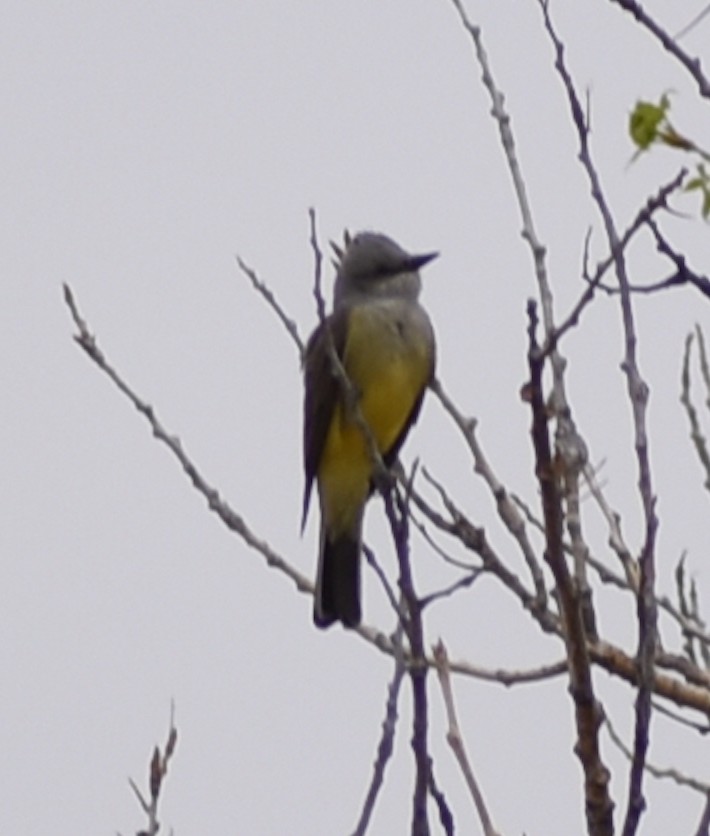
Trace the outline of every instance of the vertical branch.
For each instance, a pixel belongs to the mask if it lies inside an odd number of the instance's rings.
[[[433,763],[430,759],[429,791],[438,809],[439,815],[439,821],[443,829],[446,836],[455,836],[454,819],[443,792],[439,788],[434,777]]]
[[[707,836],[710,832],[710,792],[706,796],[706,800],[698,827],[694,835],[695,836]]]
[[[384,463],[371,430],[365,421],[359,406],[358,394],[337,355],[329,327],[327,333],[327,347],[334,373],[342,389],[345,404],[354,422],[362,432],[373,467],[372,481],[382,495],[396,548],[399,565],[400,585],[407,612],[404,625],[411,651],[410,677],[413,691],[413,724],[412,747],[414,752],[416,769],[413,809],[412,836],[429,836],[427,797],[431,779],[430,761],[427,744],[428,716],[426,681],[428,666],[425,651],[422,615],[422,604],[414,589],[409,555],[408,494],[405,501],[400,499],[395,488],[396,482]],[[322,253],[317,238],[315,213],[312,208],[309,212],[310,224],[310,239],[315,259],[314,293],[321,323],[328,325],[321,285]]]
[[[382,723],[382,735],[379,744],[371,781],[359,820],[352,836],[365,836],[377,798],[384,781],[385,770],[393,751],[393,746],[398,716],[397,707],[401,685],[405,672],[404,651],[402,645],[402,629],[399,625],[393,637],[393,653],[395,661],[395,667],[393,677],[388,689],[385,717]]]
[[[704,337],[700,326],[696,324],[696,335],[698,342],[701,374],[706,390],[706,397],[705,404],[710,409],[710,371]]]
[[[579,469],[570,467],[566,461],[563,469],[564,483],[564,494],[566,501],[566,524],[571,546],[574,565],[574,579],[586,635],[592,641],[596,640],[598,636],[591,588],[587,575],[587,569],[589,554],[589,549],[582,535],[579,482]]]
[[[646,415],[649,393],[648,387],[641,375],[637,359],[637,338],[624,251],[589,148],[587,123],[572,78],[566,66],[563,45],[556,33],[550,17],[547,0],[539,0],[546,29],[552,42],[555,54],[555,66],[567,96],[572,120],[578,135],[580,161],[589,181],[591,194],[602,219],[618,282],[625,345],[622,369],[626,377],[628,394],[632,412],[634,440],[638,471],[638,486],[645,522],[645,534],[639,558],[640,580],[637,602],[637,618],[639,629],[637,656],[639,684],[637,696],[634,753],[631,767],[628,805],[623,834],[629,836],[635,835],[645,804],[642,789],[644,767],[648,746],[652,704],[651,699],[654,676],[654,658],[657,641],[657,611],[655,593],[655,542],[658,525],[652,482],[646,422]]]
[[[522,235],[530,248],[541,302],[543,323],[547,339],[551,341],[551,354],[553,374],[553,394],[556,412],[562,411],[565,398],[563,382],[565,362],[557,350],[555,340],[553,296],[547,272],[546,257],[546,248],[540,239],[535,228],[532,210],[517,154],[510,116],[505,108],[505,99],[494,78],[483,42],[480,28],[469,20],[459,0],[452,0],[464,26],[472,40],[477,60],[482,72],[482,80],[491,100],[491,113],[498,126],[501,143],[506,159],[522,221]]]
[[[522,236],[529,246],[539,293],[546,344],[545,350],[550,355],[552,374],[551,409],[557,421],[555,443],[557,457],[563,462],[567,477],[565,485],[570,519],[568,523],[575,548],[576,566],[576,579],[584,593],[581,599],[591,636],[595,633],[592,597],[591,589],[587,581],[583,557],[587,550],[582,537],[581,517],[579,513],[579,477],[588,460],[587,447],[576,426],[566,392],[565,381],[566,360],[558,349],[559,332],[555,327],[553,294],[547,270],[546,250],[537,233],[524,179],[518,159],[510,117],[505,108],[504,97],[493,76],[483,44],[480,27],[473,25],[467,16],[459,0],[452,0],[464,26],[472,40],[477,60],[482,72],[482,80],[491,100],[491,112],[496,122],[522,220]]]
[[[428,819],[427,800],[430,783],[431,765],[428,749],[428,700],[426,685],[428,666],[425,650],[422,610],[422,604],[415,590],[411,568],[409,545],[408,497],[402,498],[391,482],[382,492],[387,516],[392,532],[396,548],[399,568],[399,582],[405,608],[404,628],[410,645],[411,659],[409,670],[413,697],[413,726],[411,743],[414,755],[416,768],[412,820],[412,836],[429,836],[430,831]]]
[[[690,426],[690,435],[698,458],[705,474],[704,487],[710,491],[710,455],[705,437],[702,431],[695,406],[691,397],[691,383],[690,360],[692,348],[693,334],[691,333],[686,338],[681,377],[681,393],[680,400],[686,412]],[[701,364],[703,355],[701,350]]]
[[[700,604],[696,581],[692,578],[690,586],[690,608],[691,618],[700,629],[704,631],[706,626],[700,610]],[[706,670],[710,670],[710,649],[706,641],[697,637],[696,638],[703,664]]]
[[[485,836],[500,836],[494,826],[481,790],[473,772],[468,756],[457,718],[451,682],[448,653],[443,643],[440,639],[433,649],[433,655],[444,699],[449,729],[447,733],[447,741],[452,749],[461,769],[474,802],[483,831]]]
[[[577,731],[576,753],[580,760],[585,774],[585,803],[588,832],[593,836],[611,836],[613,832],[613,804],[608,792],[609,772],[601,758],[599,742],[599,729],[602,718],[602,713],[594,694],[586,637],[577,592],[565,561],[563,537],[563,498],[558,471],[559,463],[553,460],[548,425],[548,416],[543,396],[542,383],[544,356],[537,343],[536,332],[538,323],[536,305],[531,300],[528,304],[529,330],[529,347],[528,358],[530,374],[529,396],[532,412],[532,424],[531,433],[535,452],[536,472],[540,488],[545,526],[546,546],[545,558],[554,576],[564,627],[571,695],[574,702]]]
[[[316,215],[315,210],[312,206],[308,211],[309,216],[310,236],[310,242],[314,257],[314,288],[313,292],[316,303],[319,322],[323,322],[327,316],[325,303],[322,288],[322,262],[323,258],[321,249],[318,242],[316,226]]]
[[[682,617],[690,622],[692,618],[691,610],[687,598],[686,591],[685,558],[685,552],[679,560],[675,571],[676,591],[678,602],[678,608]],[[695,664],[697,663],[694,645],[694,635],[686,628],[682,627],[682,632],[684,640],[684,652],[688,659]]]

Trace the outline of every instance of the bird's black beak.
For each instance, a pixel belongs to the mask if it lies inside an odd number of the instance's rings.
[[[418,270],[439,256],[439,252],[434,252],[418,255],[412,255],[408,257],[406,265],[408,270],[414,271]]]

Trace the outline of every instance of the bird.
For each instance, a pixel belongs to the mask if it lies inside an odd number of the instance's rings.
[[[343,247],[332,245],[337,257],[332,312],[319,323],[307,342],[303,359],[304,393],[303,450],[305,479],[301,530],[305,527],[313,485],[317,486],[320,514],[320,535],[313,618],[317,627],[325,628],[336,622],[353,629],[361,623],[360,571],[364,509],[373,490],[375,466],[371,446],[374,442],[385,465],[391,467],[420,411],[425,392],[436,371],[436,341],[432,323],[419,301],[422,285],[420,269],[438,256],[436,251],[413,256],[385,234],[365,230],[352,237],[345,233]],[[332,357],[335,352],[342,369],[339,377]]]

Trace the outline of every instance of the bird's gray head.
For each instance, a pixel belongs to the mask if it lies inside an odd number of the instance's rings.
[[[334,291],[334,303],[335,307],[347,302],[355,301],[359,298],[408,298],[414,300],[418,297],[421,287],[420,268],[435,258],[439,253],[411,255],[390,238],[380,233],[360,232],[351,239],[346,236],[344,250],[333,246],[339,259]]]

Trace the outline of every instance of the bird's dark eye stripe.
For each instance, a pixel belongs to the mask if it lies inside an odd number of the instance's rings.
[[[395,275],[402,272],[402,266],[382,263],[376,265],[372,271],[372,277],[376,279],[384,278]]]

